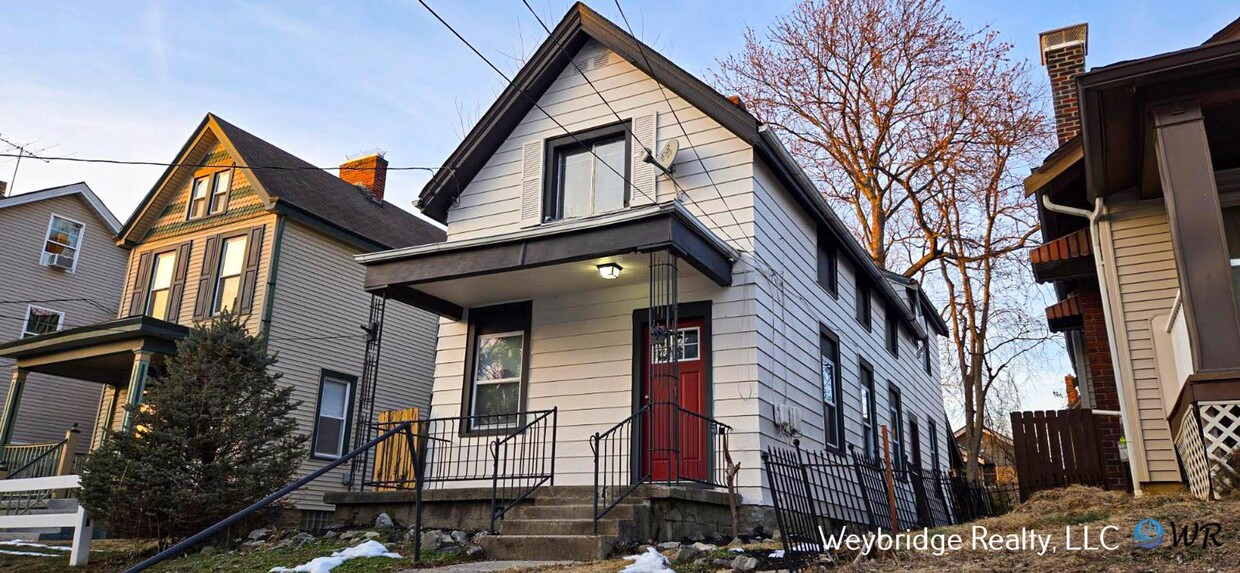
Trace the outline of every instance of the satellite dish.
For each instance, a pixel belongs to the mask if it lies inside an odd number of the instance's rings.
[[[679,149],[679,144],[677,139],[671,139],[665,143],[653,157],[648,155],[646,160],[657,167],[666,174],[671,175],[673,171],[672,166]]]

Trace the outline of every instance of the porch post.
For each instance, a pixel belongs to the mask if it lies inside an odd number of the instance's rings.
[[[18,409],[29,371],[18,367],[14,366],[2,418],[0,418],[0,448],[6,447],[10,443]]]
[[[149,368],[153,352],[145,350],[136,350],[134,354],[134,360],[127,392],[126,407],[122,420],[122,432],[129,432],[133,430],[133,412],[141,403],[148,375]]]
[[[1197,101],[1183,101],[1153,109],[1157,160],[1169,218],[1175,256],[1179,264],[1179,279],[1195,371],[1240,369],[1240,329],[1231,282],[1231,272],[1217,189],[1203,115]]]

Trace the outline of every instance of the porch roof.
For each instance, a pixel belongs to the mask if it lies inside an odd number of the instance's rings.
[[[137,316],[113,320],[0,344],[0,357],[16,360],[16,367],[32,371],[103,383],[114,383],[128,379],[133,362],[133,351],[143,350],[161,354],[174,353],[176,342],[188,335],[189,327],[145,316]]]
[[[732,265],[740,255],[707,229],[678,203],[673,202],[628,210],[603,216],[579,219],[489,237],[430,244],[356,256],[356,260],[367,267],[365,289],[369,292],[386,292],[387,297],[458,320],[469,303],[429,286],[434,283],[502,273],[514,272],[597,259],[611,262],[626,255],[665,250],[672,252],[717,284],[728,287],[732,282]]]

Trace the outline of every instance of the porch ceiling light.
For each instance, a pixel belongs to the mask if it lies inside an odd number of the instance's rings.
[[[619,278],[622,268],[619,264],[612,263],[603,264],[597,265],[597,268],[601,277],[606,280],[611,280]]]

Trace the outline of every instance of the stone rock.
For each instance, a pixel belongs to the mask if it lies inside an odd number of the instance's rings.
[[[366,540],[370,540],[375,539],[381,537],[381,533],[374,531],[368,531],[364,533],[363,532],[362,537]]]
[[[465,546],[465,555],[468,557],[473,557],[478,555],[482,553],[484,549],[479,545],[473,544],[469,544]]]
[[[391,517],[386,513],[380,513],[375,520],[375,529],[386,529],[395,527],[395,524]]]
[[[450,535],[451,538],[455,543],[464,544],[469,542],[469,534],[463,531],[459,530],[453,530]]]
[[[673,560],[675,562],[681,563],[690,562],[696,559],[702,555],[702,552],[693,546],[683,545],[675,550]]]
[[[719,558],[715,558],[711,564],[716,567],[726,568],[730,569],[732,561],[731,559]]]
[[[463,547],[458,545],[448,545],[440,548],[439,552],[445,555],[456,555],[460,554],[466,550]]]
[[[705,536],[699,532],[695,532],[688,536],[688,540],[696,542],[701,542],[705,540]]]
[[[247,540],[252,541],[257,541],[262,540],[267,538],[271,536],[272,530],[265,528],[259,528],[251,531],[247,537]]]
[[[315,538],[312,534],[305,532],[299,532],[290,539],[291,542],[295,543],[299,546],[304,546],[305,544],[313,542]]]
[[[738,555],[731,563],[732,568],[743,573],[755,570],[758,565],[758,560],[753,557],[745,555]]]
[[[347,531],[340,533],[339,538],[345,541],[353,539],[362,532],[352,530],[351,531]]]
[[[701,552],[706,553],[713,552],[718,550],[718,546],[711,544],[704,543],[700,542],[696,542],[691,546]]]
[[[337,531],[331,530],[333,531],[329,531],[324,534],[324,538],[333,539],[331,538],[336,538],[340,536],[340,533]]]
[[[208,545],[203,547],[200,552],[201,554],[206,555],[213,555],[219,551],[213,546]]]
[[[657,548],[660,550],[676,549],[680,547],[682,543],[675,541],[668,541],[657,544]]]

